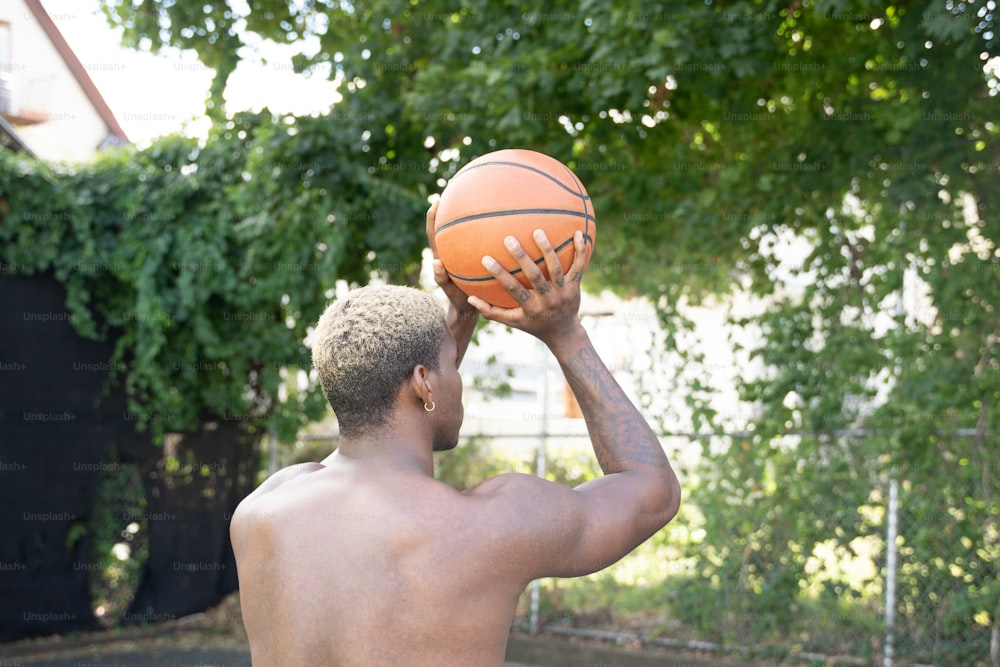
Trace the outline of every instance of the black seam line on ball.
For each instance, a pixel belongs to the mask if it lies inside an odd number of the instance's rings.
[[[478,276],[472,277],[467,277],[456,274],[449,271],[448,274],[451,278],[473,283],[482,282],[487,282],[495,279],[492,275],[483,277]],[[573,242],[572,237],[558,246],[554,248],[554,252],[558,252]],[[522,268],[516,268],[509,271],[512,276],[522,272]],[[535,265],[540,265],[544,260],[544,256],[534,261]],[[588,236],[584,236],[585,243],[592,243],[592,239]]]
[[[497,165],[504,165],[528,170],[540,175],[552,181],[572,195],[585,199],[589,199],[589,196],[583,195],[567,186],[547,172],[541,169],[520,163],[500,160],[496,160],[473,165],[466,165],[451,179],[454,180],[465,173],[470,173],[474,170]],[[565,165],[561,165],[565,168],[572,173]],[[575,181],[579,179],[573,174]]]
[[[435,237],[444,230],[452,226],[462,223],[486,218],[528,214],[537,215],[551,215],[555,214],[566,215],[584,218],[587,225],[594,220],[593,216],[584,212],[562,209],[535,208],[531,209],[516,209],[490,212],[471,215],[456,219],[442,225],[435,230]]]
[[[582,183],[569,168],[564,165],[562,165],[564,169],[571,178],[571,181],[579,188],[578,196],[580,196],[583,202],[584,214],[586,215],[584,232],[585,237],[589,237],[590,227],[590,222],[595,220],[588,212],[588,203],[592,203],[590,198],[585,192]]]

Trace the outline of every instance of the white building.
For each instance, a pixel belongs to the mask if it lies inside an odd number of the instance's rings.
[[[88,74],[89,67],[112,67],[115,63],[81,63],[72,50],[39,0],[4,0],[0,5],[0,141],[17,150],[25,150],[45,160],[55,162],[80,162],[92,160],[103,148],[131,143]]]

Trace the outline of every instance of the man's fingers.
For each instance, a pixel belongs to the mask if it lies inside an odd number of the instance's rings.
[[[532,236],[542,254],[550,279],[546,278],[541,268],[531,257],[515,237],[509,236],[504,239],[505,247],[531,286],[527,287],[495,258],[486,254],[482,259],[482,264],[487,271],[519,305],[514,308],[503,308],[492,305],[479,297],[472,297],[467,301],[488,319],[515,326],[526,317],[532,318],[539,312],[554,307],[562,308],[561,303],[578,291],[586,263],[586,247],[583,235],[579,230],[573,235],[574,257],[567,276],[563,269],[554,248],[542,230],[536,230]],[[553,284],[557,289],[559,294],[553,293]],[[573,287],[565,285],[568,278]]]
[[[432,259],[432,267],[435,281],[444,292],[455,309],[460,312],[464,312],[469,310],[470,306],[467,295],[452,280],[440,259]]]
[[[438,199],[429,208],[426,215],[426,234],[428,238],[429,245],[432,251],[433,256],[437,257],[435,233],[435,218],[438,205]]]
[[[574,257],[569,272],[569,279],[574,282],[581,283],[586,263],[586,245],[582,231],[576,231],[574,234]]]
[[[468,303],[478,311],[485,318],[499,323],[504,325],[511,326],[515,325],[519,314],[522,312],[520,308],[509,309],[492,305],[483,299],[477,296],[469,296]]]
[[[443,290],[450,300],[454,301],[454,295],[461,291],[453,282],[440,259],[436,258],[432,260],[432,266],[434,279],[438,286]]]
[[[531,257],[524,249],[516,238],[512,236],[507,236],[504,241],[508,251],[517,263],[522,273],[535,290],[542,294],[547,294],[550,290],[550,286],[540,268]]]
[[[547,268],[550,282],[559,287],[564,287],[564,276],[561,264],[557,256],[553,247],[549,241],[543,230],[539,229],[534,232],[533,237],[536,244],[540,249]]]
[[[478,310],[481,314],[489,319],[494,319],[492,316],[494,310],[501,310],[486,301],[480,297],[473,295],[469,295],[468,303]]]
[[[435,281],[440,287],[445,288],[450,284],[452,284],[443,263],[440,259],[436,258],[432,260],[432,268]]]
[[[523,304],[531,298],[531,292],[492,256],[487,255],[483,257],[482,262],[483,266],[494,278],[515,300],[519,304]],[[527,255],[521,250],[521,254]]]

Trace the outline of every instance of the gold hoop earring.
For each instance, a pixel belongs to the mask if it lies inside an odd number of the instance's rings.
[[[425,401],[424,406],[425,411],[429,412],[433,412],[436,407],[436,406],[435,402],[432,401],[429,408],[428,405]]]

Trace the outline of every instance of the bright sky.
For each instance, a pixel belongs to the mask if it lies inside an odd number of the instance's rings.
[[[157,136],[183,130],[188,134],[203,135],[207,124],[203,114],[204,102],[214,72],[202,66],[192,52],[168,51],[156,56],[120,47],[120,31],[113,30],[100,13],[97,0],[42,0],[43,5],[87,71],[130,139],[140,146]],[[268,60],[265,65],[260,56],[245,58],[230,79],[226,95],[228,110],[259,109],[266,106],[274,111],[304,113],[323,112],[340,97],[333,82],[317,78],[309,79],[292,71],[291,57],[295,49],[272,44],[258,47],[258,53]]]

